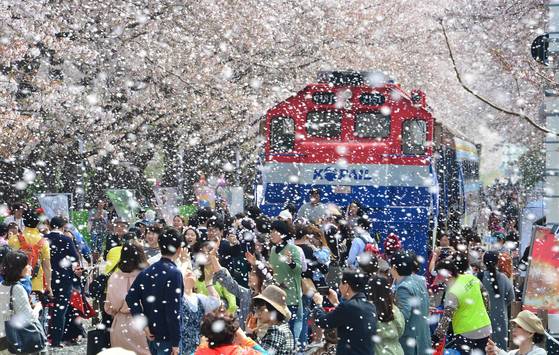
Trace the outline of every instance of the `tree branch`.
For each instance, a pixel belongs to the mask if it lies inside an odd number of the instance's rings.
[[[498,111],[514,116],[518,117],[526,121],[535,128],[546,133],[553,134],[559,136],[559,133],[551,130],[539,124],[532,118],[522,113],[517,112],[506,109],[496,104],[482,96],[474,91],[464,83],[458,70],[450,44],[446,29],[444,25],[443,20],[440,20],[441,27],[442,29],[446,44],[456,77],[461,86],[469,93],[481,101]]]
[[[552,79],[542,74],[534,67],[530,61],[525,61],[527,65],[531,68],[536,75],[544,80],[549,84],[553,86],[555,86],[559,85],[559,83]]]

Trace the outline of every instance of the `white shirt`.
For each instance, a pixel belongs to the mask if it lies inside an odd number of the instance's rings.
[[[25,323],[37,318],[32,309],[30,304],[28,295],[24,288],[21,284],[17,283],[13,287],[12,297],[13,301],[13,315],[16,315],[18,320]],[[0,337],[5,337],[5,321],[12,319],[12,313],[9,308],[10,298],[10,290],[11,286],[7,286],[3,284],[0,284]]]

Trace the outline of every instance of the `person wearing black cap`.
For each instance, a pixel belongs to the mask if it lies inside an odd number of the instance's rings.
[[[148,340],[149,348],[152,354],[163,354],[178,355],[181,335],[181,325],[182,319],[180,311],[182,306],[182,297],[176,295],[182,295],[184,291],[183,276],[175,263],[180,257],[184,243],[184,238],[176,229],[168,228],[159,236],[159,244],[162,254],[161,259],[142,271],[135,279],[128,292],[125,299],[133,317],[143,316],[146,320],[144,331]]]
[[[55,304],[50,324],[50,332],[52,339],[52,347],[60,347],[65,327],[66,315],[73,285],[73,279],[77,277],[75,271],[79,273],[79,254],[72,239],[64,235],[63,229],[67,222],[62,217],[53,217],[50,222],[51,232],[44,237],[49,241],[51,257],[53,293]]]
[[[32,290],[41,297],[45,294],[52,295],[51,284],[51,273],[50,248],[47,242],[37,228],[40,222],[39,214],[34,210],[26,210],[23,215],[23,219],[25,227],[22,233],[10,236],[7,244],[14,250],[23,250],[28,256],[30,265],[32,269]]]
[[[340,303],[336,292],[331,289],[329,290],[328,299],[336,308],[327,314],[322,307],[323,297],[320,293],[316,292],[313,296],[313,301],[317,307],[312,311],[317,325],[324,329],[328,329],[337,328],[338,342],[335,354],[369,355],[374,355],[374,343],[373,338],[376,334],[377,324],[376,308],[373,303],[369,302],[365,294],[365,289],[367,282],[365,275],[362,271],[352,270],[347,269],[343,272],[341,281],[339,285],[339,290],[345,302]]]
[[[326,206],[320,202],[321,198],[321,190],[314,188],[309,191],[309,202],[303,204],[298,211],[297,216],[299,218],[303,217],[309,220],[314,223],[320,224],[320,221],[328,216],[328,211]]]

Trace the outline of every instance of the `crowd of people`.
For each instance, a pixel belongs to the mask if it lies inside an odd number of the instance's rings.
[[[377,238],[370,235],[371,224],[365,207],[355,200],[344,210],[321,202],[321,191],[312,189],[307,202],[298,209],[288,204],[276,217],[267,217],[255,206],[231,217],[226,207],[215,210],[205,206],[188,218],[176,215],[170,223],[141,212],[137,222],[131,223],[110,213],[104,200],[91,211],[88,224],[90,243],[63,217],[54,217],[48,220],[36,210],[22,203],[12,205],[11,214],[0,226],[1,283],[0,288],[0,354],[9,353],[10,338],[4,328],[5,322],[38,320],[44,327],[50,347],[57,348],[86,339],[92,341],[82,320],[91,317],[99,330],[108,334],[106,343],[96,338],[101,346],[122,349],[139,354],[374,354],[423,355],[446,348],[460,354],[547,354],[540,345],[544,332],[542,321],[530,311],[522,311],[510,322],[510,307],[515,298],[513,254],[518,246],[496,235],[495,245],[484,245],[474,231],[467,229],[455,236],[440,232],[425,264],[393,233]],[[510,228],[510,220],[497,221],[502,228]]]

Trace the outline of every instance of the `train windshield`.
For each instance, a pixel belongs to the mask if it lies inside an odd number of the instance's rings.
[[[271,133],[270,142],[270,147],[271,151],[276,152],[284,152],[293,150],[294,146],[295,135],[295,131],[294,122],[292,118],[288,117],[276,117],[271,120],[270,129]]]
[[[340,137],[341,133],[341,127],[342,115],[340,112],[330,111],[316,111],[308,113],[306,126],[307,134],[310,136],[322,138],[336,138]]]
[[[424,155],[426,151],[427,127],[426,122],[422,120],[417,119],[413,119],[404,121],[402,125],[402,151],[404,154],[417,155]]]
[[[354,132],[354,136],[361,138],[385,138],[389,136],[390,132],[390,115],[383,115],[379,110],[374,112],[368,112],[360,113],[356,114]]]

